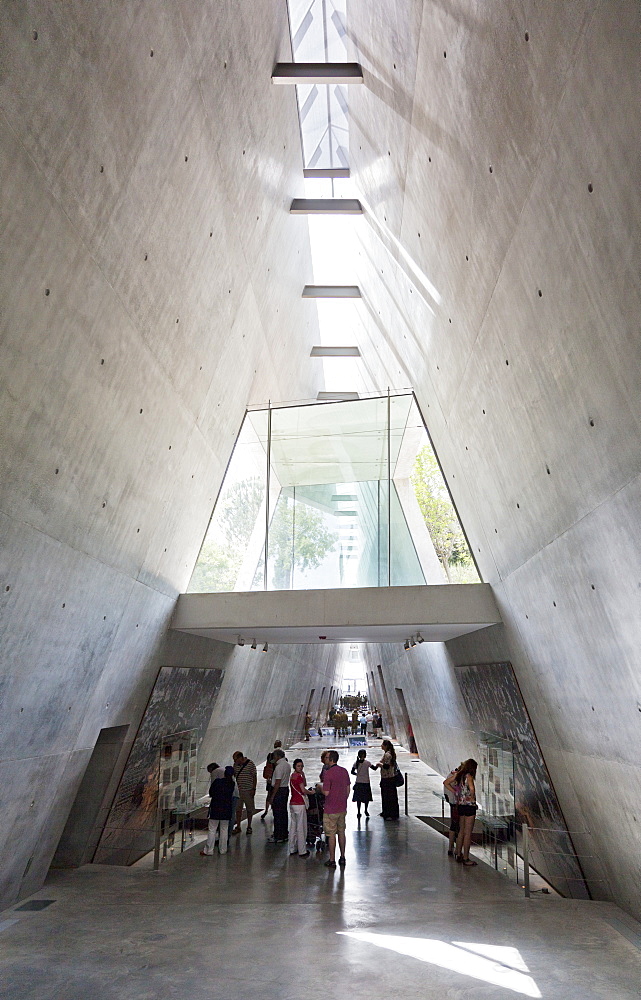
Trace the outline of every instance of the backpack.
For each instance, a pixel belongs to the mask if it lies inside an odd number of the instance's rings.
[[[274,766],[272,762],[268,760],[265,764],[262,774],[264,779],[267,781],[271,781],[272,775],[273,777]]]

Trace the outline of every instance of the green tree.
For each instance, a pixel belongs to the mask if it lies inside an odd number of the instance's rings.
[[[231,551],[228,546],[221,546],[217,541],[206,541],[203,546],[189,586],[189,591],[193,593],[207,593],[233,590],[242,560],[241,554]]]
[[[210,529],[201,550],[189,588],[190,592],[213,592],[230,591],[234,589],[246,549],[262,505],[264,496],[264,487],[259,477],[253,477],[234,483],[222,493],[215,510]]]
[[[234,547],[241,546],[246,546],[254,529],[259,512],[266,492],[260,477],[253,477],[233,483],[221,499],[220,511],[216,511],[217,520],[229,545]]]
[[[417,454],[411,479],[416,498],[438,558],[445,572],[448,582],[471,582],[478,579],[472,558],[433,451],[429,445],[425,445]],[[458,567],[459,571],[453,574],[452,567]]]
[[[314,508],[302,502],[295,503],[292,499],[281,494],[269,530],[269,557],[273,567],[273,584],[276,589],[289,589],[292,585],[294,568],[304,571],[309,568],[317,568],[328,553],[334,549],[338,536],[326,528],[322,514]]]

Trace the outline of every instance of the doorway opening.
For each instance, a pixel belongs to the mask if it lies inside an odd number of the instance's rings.
[[[128,725],[104,728],[100,732],[88,762],[50,868],[74,868],[91,862],[110,808],[112,795],[108,795],[129,727]]]
[[[402,688],[395,688],[401,712],[401,715],[405,731],[406,743],[411,754],[418,755],[418,750],[412,726],[410,719],[406,701]]]

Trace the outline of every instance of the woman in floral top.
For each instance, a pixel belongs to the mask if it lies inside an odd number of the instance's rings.
[[[386,820],[399,820],[399,807],[397,789],[395,781],[396,767],[396,754],[392,743],[388,740],[383,740],[381,747],[384,752],[382,757],[378,764],[374,765],[374,768],[379,768],[381,772],[380,784],[382,803],[382,811],[380,815]]]

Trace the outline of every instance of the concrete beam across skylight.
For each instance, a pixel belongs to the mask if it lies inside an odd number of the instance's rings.
[[[317,395],[317,401],[335,401],[356,400],[360,398],[358,392],[354,391],[338,391],[334,392],[326,391],[319,391]]]
[[[314,346],[310,353],[310,357],[360,357],[361,355],[358,346]]]
[[[277,63],[272,74],[272,83],[281,85],[294,84],[363,84],[363,71],[360,63],[338,62],[293,62],[293,63]]]
[[[327,168],[304,168],[303,173],[305,179],[350,179],[350,168],[346,167],[329,167]]]
[[[363,209],[361,203],[358,199],[346,198],[335,199],[331,198],[318,199],[302,198],[294,198],[290,207],[290,214],[311,215],[356,215],[363,214]]]
[[[353,299],[362,297],[359,286],[355,285],[305,285],[303,290],[302,297],[309,299]]]

